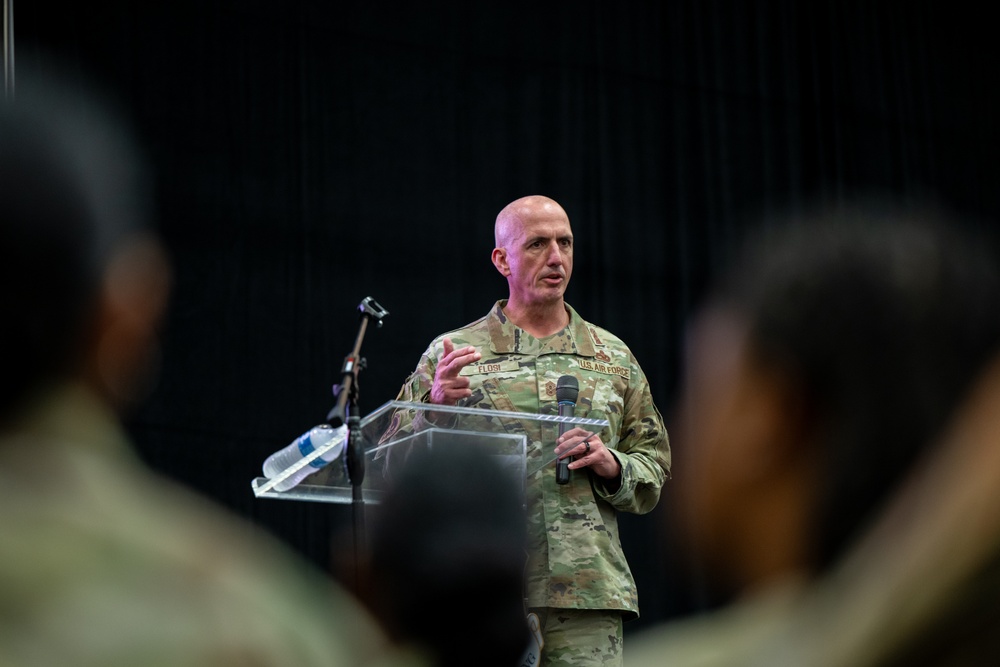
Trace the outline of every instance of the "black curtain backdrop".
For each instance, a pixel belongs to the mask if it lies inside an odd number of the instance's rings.
[[[985,17],[944,2],[747,1],[410,3],[229,0],[79,3],[16,2],[17,65],[53,56],[76,73],[94,76],[114,92],[135,124],[156,172],[158,228],[170,250],[176,274],[159,382],[129,423],[137,445],[149,464],[269,529],[327,569],[349,540],[347,507],[255,499],[249,485],[265,456],[325,417],[334,400],[330,391],[357,332],[357,305],[370,294],[391,312],[381,329],[370,328],[363,347],[369,365],[359,380],[364,413],[391,399],[433,336],[482,316],[507,287],[489,262],[494,215],[509,201],[524,194],[548,194],[565,205],[577,236],[576,267],[567,298],[583,316],[614,331],[629,343],[648,375],[668,424],[680,373],[683,328],[707,279],[754,218],[874,191],[902,201],[935,200],[991,226],[999,214],[995,37]],[[625,630],[698,609],[705,601],[677,562],[686,547],[663,531],[672,499],[669,484],[653,516],[622,518],[623,540],[638,581],[643,617]]]

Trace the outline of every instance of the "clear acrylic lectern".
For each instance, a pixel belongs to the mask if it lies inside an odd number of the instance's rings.
[[[365,472],[361,488],[365,503],[378,503],[390,485],[394,474],[405,465],[408,457],[421,449],[475,448],[500,462],[523,491],[526,479],[555,461],[553,450],[561,425],[565,431],[577,425],[596,432],[608,425],[608,420],[477,409],[395,401],[389,401],[360,421]],[[273,487],[337,445],[332,443],[315,451],[269,480],[260,476],[251,482],[256,497],[343,504],[352,504],[352,485],[345,468],[342,456],[306,478],[298,485],[285,491],[278,491]],[[527,445],[530,440],[552,444],[543,451],[534,448],[529,454]]]

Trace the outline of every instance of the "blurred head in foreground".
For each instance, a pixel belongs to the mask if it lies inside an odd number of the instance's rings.
[[[529,637],[524,606],[524,571],[526,556],[525,518],[519,489],[510,472],[474,446],[422,451],[412,454],[376,513],[371,538],[371,559],[366,598],[378,619],[398,643],[418,645],[428,652],[437,666],[446,667],[473,664],[487,666],[516,665],[528,645]]]
[[[156,350],[155,338],[169,283],[163,252],[146,231],[144,176],[122,122],[89,92],[46,77],[43,90],[30,90],[36,76],[22,76],[17,99],[0,107],[0,355],[0,592],[0,664],[25,666],[212,665],[359,665],[382,657],[383,636],[352,599],[269,536],[140,464],[115,412],[140,397]]]
[[[148,220],[146,176],[123,121],[92,96],[53,78],[48,87],[32,87],[28,78],[15,99],[0,106],[0,305],[6,323],[0,330],[0,346],[4,359],[3,381],[0,385],[0,423],[53,385],[77,378],[116,408],[124,407],[140,390],[155,355],[156,332],[167,298],[169,275],[164,255],[146,228]]]
[[[817,216],[769,231],[757,239],[738,265],[715,288],[692,328],[681,413],[685,460],[679,464],[680,521],[709,580],[720,597],[743,593],[788,576],[811,576],[825,569],[850,545],[926,447],[933,443],[1000,341],[1000,288],[994,256],[985,246],[965,236],[955,223],[921,215],[862,209]]]

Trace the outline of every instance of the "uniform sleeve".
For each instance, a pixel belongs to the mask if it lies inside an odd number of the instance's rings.
[[[619,440],[616,449],[609,450],[618,460],[621,466],[621,484],[616,491],[610,493],[596,477],[594,486],[596,493],[618,511],[643,514],[652,510],[658,501],[663,483],[669,474],[671,462],[669,439],[661,414],[654,404],[646,378],[635,359],[631,358],[632,373],[625,398]]]
[[[430,393],[432,388],[438,360],[437,354],[438,340],[434,340],[423,354],[416,368],[407,378],[396,397],[397,401],[417,403],[430,403]],[[384,443],[403,434],[419,432],[433,425],[445,425],[440,423],[431,424],[425,423],[426,412],[418,412],[415,416],[411,410],[397,410],[390,427],[383,436],[380,442]]]
[[[436,370],[437,360],[435,349],[435,343],[432,342],[420,359],[417,366],[404,383],[398,395],[397,400],[409,402],[428,402]]]

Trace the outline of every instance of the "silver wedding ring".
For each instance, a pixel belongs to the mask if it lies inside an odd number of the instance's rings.
[[[585,440],[583,444],[585,445],[585,454],[590,452],[591,446],[589,440]]]

